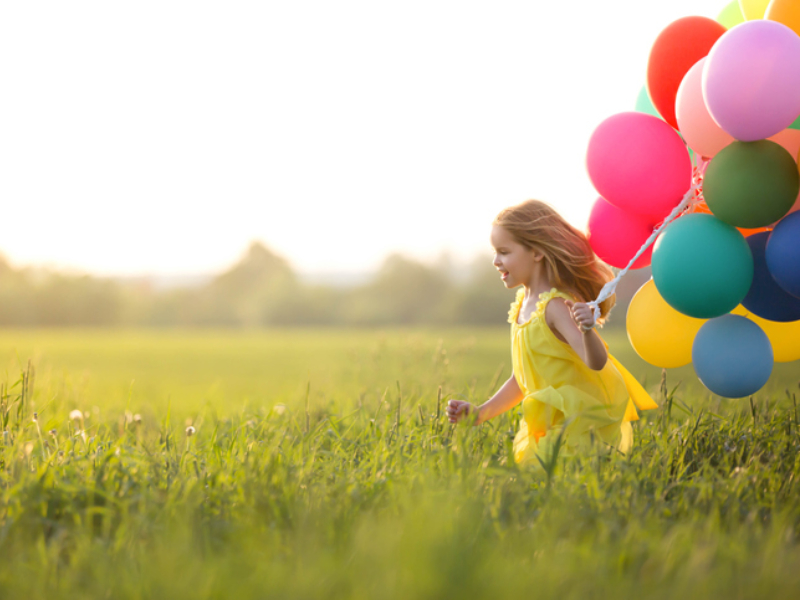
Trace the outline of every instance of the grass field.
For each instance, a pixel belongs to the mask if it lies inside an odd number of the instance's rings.
[[[663,407],[635,423],[636,447],[627,457],[597,453],[560,462],[546,473],[514,465],[509,452],[517,416],[512,412],[478,428],[448,426],[442,415],[442,403],[454,395],[482,402],[510,372],[508,330],[501,328],[443,330],[281,330],[258,332],[62,330],[0,332],[0,364],[5,364],[0,519],[0,598],[493,598],[525,595],[546,598],[799,597],[800,588],[800,510],[797,364],[777,365],[769,385],[752,399],[724,400],[705,392],[688,367],[668,372],[666,400],[660,385],[661,371],[638,360],[621,333],[608,333],[611,351],[639,377]]]

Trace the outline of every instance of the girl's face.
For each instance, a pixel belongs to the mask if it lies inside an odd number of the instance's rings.
[[[523,284],[531,288],[535,275],[541,267],[542,254],[524,246],[515,240],[509,232],[499,225],[493,225],[490,239],[495,252],[493,263],[496,269],[500,272],[504,286],[510,289]]]

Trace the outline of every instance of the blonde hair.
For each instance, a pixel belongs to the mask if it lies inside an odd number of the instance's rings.
[[[571,292],[579,301],[588,302],[596,299],[603,285],[614,278],[614,274],[610,267],[597,258],[583,233],[571,225],[549,205],[539,200],[530,200],[502,210],[494,220],[493,225],[498,225],[511,234],[518,243],[543,254],[548,276],[552,284],[563,291]],[[600,316],[597,323],[603,323],[615,302],[614,295],[599,304]]]

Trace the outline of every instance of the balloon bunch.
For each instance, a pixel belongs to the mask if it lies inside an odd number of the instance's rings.
[[[656,39],[648,59],[647,84],[637,102],[637,111],[614,115],[600,124],[590,138],[586,168],[599,195],[589,218],[589,240],[598,257],[613,266],[626,269],[652,265],[652,278],[635,294],[627,313],[628,336],[636,352],[647,362],[667,369],[692,363],[700,381],[717,395],[734,398],[753,394],[766,384],[775,363],[800,360],[800,51],[800,2],[796,0],[738,0],[727,5],[716,20],[688,16],[669,25]],[[652,249],[643,250],[657,227],[661,230]]]

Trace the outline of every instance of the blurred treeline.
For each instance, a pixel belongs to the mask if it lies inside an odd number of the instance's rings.
[[[38,269],[14,269],[0,256],[0,326],[72,326],[229,327],[234,328],[307,325],[369,326],[390,325],[472,325],[503,324],[514,293],[505,289],[488,257],[476,259],[462,276],[455,278],[450,264],[445,259],[433,267],[395,254],[388,257],[378,271],[363,284],[350,286],[316,285],[303,282],[288,262],[259,243],[253,243],[238,264],[201,285],[163,290],[143,280],[135,283],[85,275],[78,276]],[[624,308],[620,307],[612,315],[611,324],[624,323]],[[623,286],[618,295],[623,304],[639,284],[626,292]],[[640,281],[643,275],[630,274]]]

